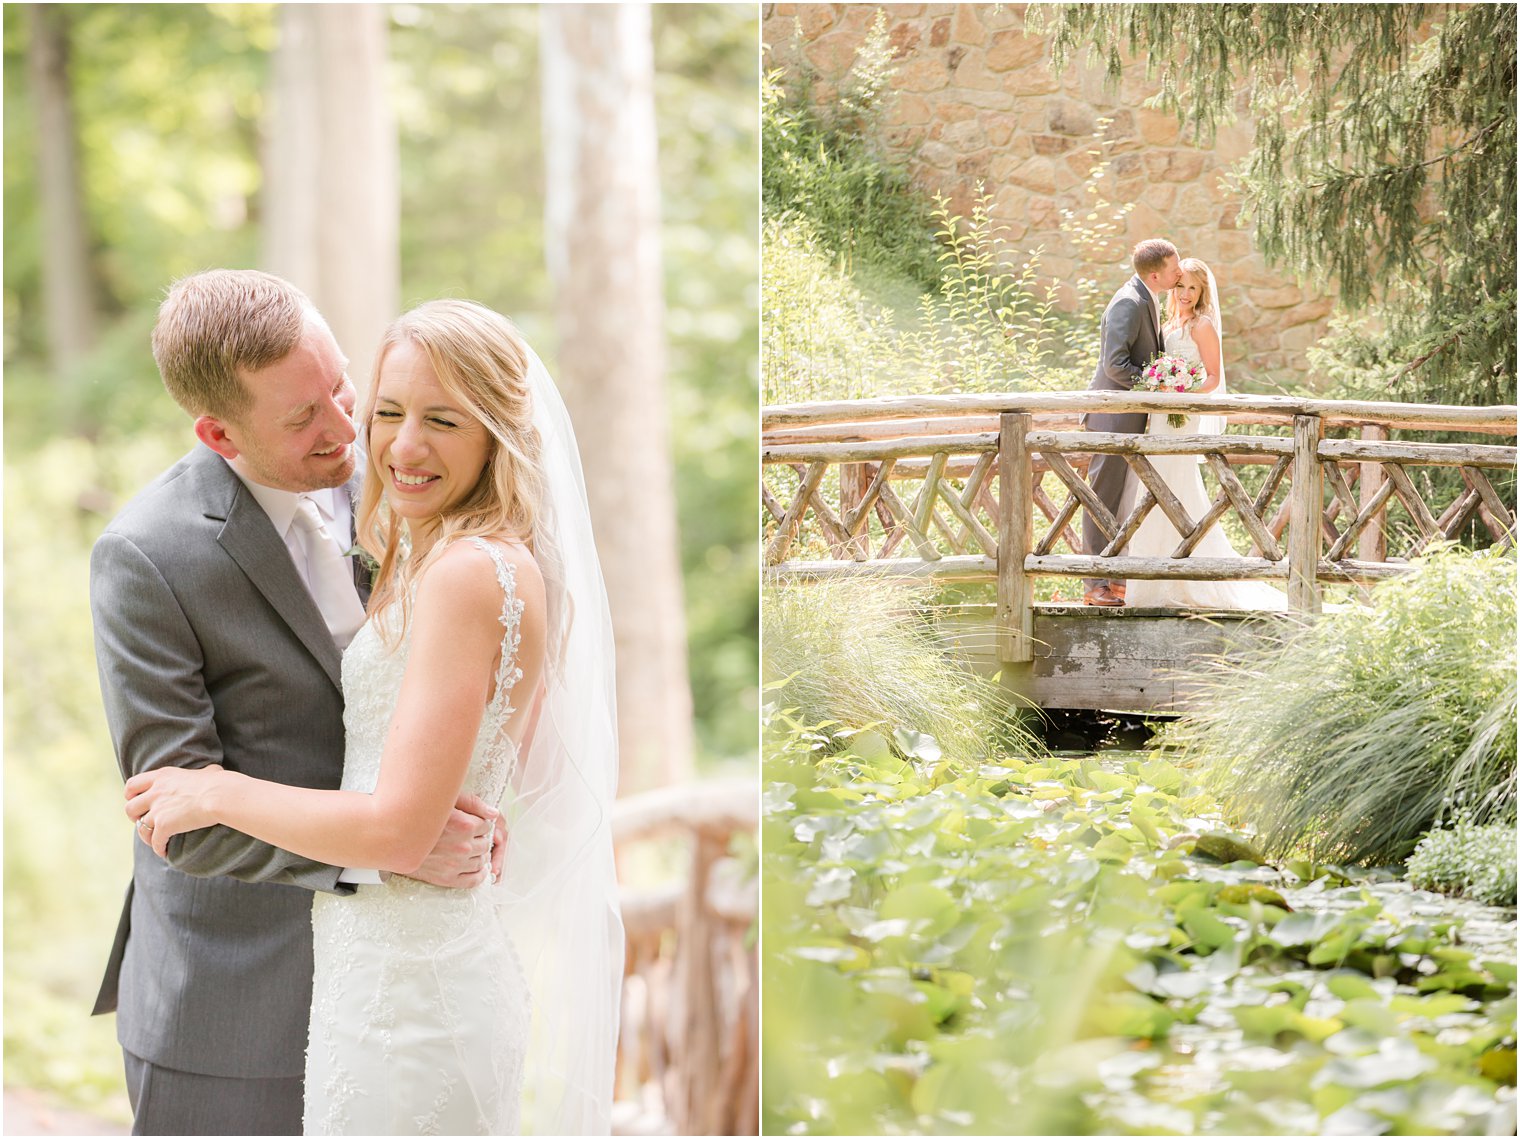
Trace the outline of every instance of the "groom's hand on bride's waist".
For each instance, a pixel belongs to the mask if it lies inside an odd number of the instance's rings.
[[[492,842],[497,830],[498,812],[473,795],[461,795],[450,813],[442,834],[431,852],[411,877],[431,885],[453,888],[473,888],[485,880],[488,874],[499,875],[501,866],[500,841]]]

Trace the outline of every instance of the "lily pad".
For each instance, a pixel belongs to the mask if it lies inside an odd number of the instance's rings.
[[[1258,865],[1266,862],[1265,856],[1243,835],[1221,831],[1212,831],[1200,834],[1195,843],[1194,851],[1222,863],[1247,862]]]
[[[1265,905],[1273,905],[1292,913],[1292,908],[1279,892],[1263,885],[1252,883],[1236,883],[1224,886],[1217,894],[1217,899],[1222,902],[1242,906],[1255,902]]]
[[[1286,947],[1296,947],[1315,943],[1336,920],[1333,915],[1324,912],[1301,911],[1291,914],[1275,925],[1268,936],[1271,941]]]
[[[1414,1044],[1402,1039],[1384,1039],[1377,1053],[1356,1057],[1336,1057],[1329,1061],[1314,1079],[1315,1086],[1332,1085],[1354,1089],[1370,1089],[1417,1079],[1437,1067],[1437,1062],[1421,1053]]]
[[[1365,975],[1352,971],[1339,971],[1326,978],[1326,986],[1331,993],[1343,1000],[1350,1001],[1358,999],[1376,999],[1379,994],[1377,989]]]
[[[1165,1035],[1175,1020],[1174,1015],[1163,1005],[1139,993],[1121,993],[1098,999],[1089,1005],[1083,1017],[1083,1029],[1090,1034],[1097,1036],[1116,1036],[1154,1039]]]
[[[928,937],[934,937],[944,933],[956,923],[959,911],[955,900],[945,889],[929,884],[916,884],[899,887],[885,896],[877,912],[882,920],[904,918],[925,922],[921,932]]]
[[[1477,1062],[1478,1071],[1486,1078],[1511,1087],[1516,1086],[1517,1064],[1515,1047],[1511,1046],[1492,1049],[1480,1056]]]
[[[1212,950],[1233,942],[1237,934],[1236,928],[1206,909],[1199,908],[1189,912],[1182,920],[1183,927],[1199,946]]]

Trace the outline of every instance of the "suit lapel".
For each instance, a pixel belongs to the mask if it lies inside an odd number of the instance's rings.
[[[207,517],[224,521],[217,539],[300,642],[320,664],[335,686],[341,688],[341,657],[318,607],[300,578],[282,540],[262,509],[221,457],[203,447],[209,462],[202,462],[208,493],[203,505]]]
[[[1137,274],[1131,279],[1149,315],[1150,321],[1149,329],[1153,356],[1161,352],[1161,344],[1159,331],[1160,321],[1155,299],[1142,279]]]

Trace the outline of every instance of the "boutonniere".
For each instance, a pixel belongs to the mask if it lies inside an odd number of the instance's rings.
[[[356,557],[372,581],[379,567],[377,561],[359,544],[355,543],[345,552],[344,557]]]

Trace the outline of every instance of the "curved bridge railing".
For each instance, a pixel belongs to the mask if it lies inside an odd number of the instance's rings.
[[[1492,440],[1516,434],[1516,407],[1466,407],[1249,396],[1181,396],[1120,392],[1068,392],[877,399],[767,407],[761,414],[766,576],[809,579],[880,574],[996,583],[999,659],[1012,663],[1032,660],[1033,577],[1044,575],[1210,580],[1250,578],[1285,581],[1291,608],[1306,615],[1320,611],[1322,582],[1373,582],[1402,572],[1428,544],[1480,524],[1497,544],[1514,544],[1513,479],[1494,485],[1494,473],[1516,470],[1516,448]],[[1150,436],[1081,431],[1082,413],[1131,411],[1223,414],[1232,425],[1273,429],[1252,434]],[[1122,454],[1143,488],[1127,517],[1115,518],[1088,488],[1081,470],[1094,453]],[[1150,455],[1199,454],[1216,490],[1204,516],[1193,519],[1150,465]],[[1120,552],[1150,511],[1160,509],[1183,537],[1169,558],[1132,558]],[[1237,518],[1252,548],[1235,560],[1190,556],[1205,532],[1229,514]],[[1488,441],[1452,443],[1391,440],[1392,431],[1458,433],[1489,437]],[[1077,513],[1085,508],[1107,540],[1103,551],[1084,552],[1077,534]],[[1430,468],[1452,469],[1459,477],[1427,478]]]

